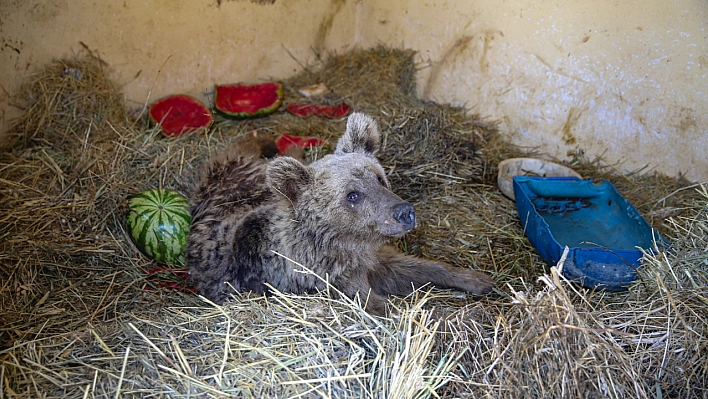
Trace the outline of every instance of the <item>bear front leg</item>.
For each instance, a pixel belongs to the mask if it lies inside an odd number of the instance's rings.
[[[341,293],[354,300],[358,294],[360,299],[365,306],[365,309],[368,313],[379,316],[385,316],[386,312],[386,306],[388,299],[385,295],[381,295],[369,285],[368,279],[364,272],[359,275],[346,275],[340,276],[339,281],[332,283]]]
[[[379,267],[369,271],[369,283],[375,292],[384,295],[405,295],[409,294],[419,287],[429,284],[444,288],[457,288],[478,295],[488,294],[496,285],[490,276],[484,273],[467,269],[454,267],[445,263],[423,259],[403,254],[390,247],[385,246],[379,250]]]
[[[365,310],[369,313],[373,315],[380,316],[386,316],[386,305],[388,300],[387,297],[380,295],[372,291],[368,294],[368,298],[365,297],[361,300],[367,299]]]

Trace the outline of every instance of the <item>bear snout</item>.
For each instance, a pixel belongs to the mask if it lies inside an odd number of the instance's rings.
[[[396,221],[404,225],[409,229],[412,229],[415,225],[415,210],[413,206],[406,202],[398,205],[394,208],[393,217]]]

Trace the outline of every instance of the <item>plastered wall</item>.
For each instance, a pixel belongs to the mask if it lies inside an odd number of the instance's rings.
[[[202,97],[212,90],[215,83],[252,82],[289,77],[300,70],[302,66],[329,50],[344,51],[354,45],[356,4],[342,0],[165,0],[143,1],[130,0],[110,1],[75,0],[0,0],[0,69],[3,73],[0,101],[3,105],[2,119],[4,127],[17,112],[8,103],[8,98],[43,65],[52,59],[69,56],[80,51],[85,45],[113,67],[131,105],[138,106],[168,94],[182,92]]]
[[[708,180],[708,30],[708,2],[704,1],[534,1],[521,0],[485,2],[406,2],[405,6],[392,2],[368,2],[364,18],[370,22],[360,42],[365,46],[381,41],[404,44],[419,51],[424,66],[419,75],[419,86],[423,96],[440,101],[464,104],[481,114],[500,121],[502,129],[517,143],[562,157],[570,151],[583,150],[589,155],[602,155],[609,161],[625,161],[622,167],[630,171],[647,165],[670,175],[682,173],[692,180]]]
[[[682,173],[691,180],[708,180],[708,4],[703,0],[646,0],[641,2],[520,0],[516,1],[293,0],[176,0],[101,2],[85,0],[0,0],[0,51],[2,122],[4,128],[16,111],[7,100],[36,69],[54,57],[63,57],[81,49],[81,43],[96,51],[115,68],[127,98],[135,105],[178,91],[203,96],[216,83],[289,77],[317,55],[329,51],[343,51],[356,46],[367,48],[381,43],[412,48],[420,53],[419,91],[424,98],[466,105],[476,113],[500,122],[501,130],[516,142],[562,158],[570,151],[583,150],[591,156],[601,154],[610,161],[624,161],[623,168],[632,170],[646,165],[673,176]]]

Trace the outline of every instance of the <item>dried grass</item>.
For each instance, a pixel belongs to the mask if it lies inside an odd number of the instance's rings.
[[[524,236],[513,205],[496,188],[496,164],[503,158],[536,153],[511,146],[487,123],[459,108],[420,101],[415,95],[413,51],[378,48],[335,55],[285,82],[287,102],[301,101],[296,88],[324,81],[332,90],[325,102],[348,101],[355,109],[375,114],[386,136],[380,156],[398,193],[416,204],[422,225],[396,244],[404,251],[490,271],[499,283],[498,293],[478,301],[454,291],[420,291],[408,298],[393,298],[393,318],[372,318],[354,301],[332,299],[327,293],[304,296],[280,293],[268,298],[240,295],[225,306],[216,306],[188,291],[155,287],[143,272],[155,266],[138,254],[123,230],[127,196],[144,189],[161,186],[183,190],[192,172],[207,156],[242,134],[288,133],[323,137],[333,142],[344,131],[344,122],[314,118],[298,119],[282,111],[264,119],[242,122],[220,121],[208,132],[167,140],[147,125],[143,109],[128,112],[106,64],[89,53],[52,63],[38,73],[19,101],[27,111],[0,160],[0,398],[59,397],[290,397],[294,398],[557,397],[708,397],[708,361],[708,194],[706,188],[645,171],[618,173],[621,166],[577,156],[570,164],[584,176],[610,179],[673,244],[670,251],[646,255],[640,281],[626,293],[589,292],[566,283],[556,269],[545,266]]]

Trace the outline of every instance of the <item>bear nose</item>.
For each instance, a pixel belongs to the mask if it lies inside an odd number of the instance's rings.
[[[402,224],[413,227],[415,223],[415,209],[411,204],[407,203],[401,203],[394,208],[393,217],[395,220]]]

